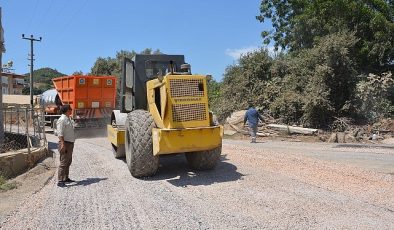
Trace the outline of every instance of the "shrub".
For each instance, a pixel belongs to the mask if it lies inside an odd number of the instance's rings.
[[[356,102],[359,106],[358,107],[358,111],[361,116],[365,117],[368,121],[373,122],[380,118],[394,116],[394,105],[392,100],[389,99],[393,97],[394,91],[394,78],[391,72],[387,72],[380,75],[371,74],[364,80],[358,83],[356,87]]]

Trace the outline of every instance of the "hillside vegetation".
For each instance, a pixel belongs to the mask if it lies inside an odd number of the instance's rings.
[[[394,3],[387,1],[335,1],[323,0],[319,1],[261,0],[260,13],[256,18],[261,22],[268,20],[272,22],[273,30],[262,32],[263,42],[267,44],[273,44],[278,52],[274,55],[264,48],[242,56],[236,64],[227,67],[219,89],[212,103],[214,110],[222,120],[235,110],[246,109],[248,102],[254,103],[256,107],[285,123],[320,128],[331,128],[338,118],[345,117],[357,123],[372,122],[383,117],[394,117],[394,79],[392,73],[394,62]]]
[[[65,74],[59,72],[55,69],[50,68],[46,67],[47,68],[41,68],[33,71],[34,81],[33,79],[34,85],[34,95],[36,95],[40,94],[46,90],[52,88],[53,88],[52,79],[58,77],[65,76]],[[30,89],[31,88],[27,87],[23,89],[23,93],[27,95],[28,94],[30,94]],[[28,83],[30,82],[29,73],[25,73],[25,82]]]

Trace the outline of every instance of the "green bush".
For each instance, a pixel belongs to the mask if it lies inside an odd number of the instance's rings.
[[[221,121],[234,111],[247,108],[247,101],[252,101],[260,109],[269,109],[272,114],[282,122],[289,124],[299,124],[310,127],[321,128],[330,128],[335,118],[350,118],[358,123],[360,117],[369,121],[373,121],[378,118],[394,116],[394,80],[391,72],[381,75],[372,75],[364,80],[360,81],[360,71],[356,58],[351,53],[358,41],[354,32],[344,31],[317,38],[312,48],[303,49],[296,52],[284,53],[271,58],[266,50],[260,50],[241,57],[239,64],[233,65],[227,68],[213,107]]]
[[[2,175],[0,175],[0,186],[1,186],[6,183],[6,178]]]
[[[298,124],[303,114],[303,104],[301,95],[293,92],[289,91],[282,94],[273,101],[270,106],[270,110],[274,116],[274,117],[279,118],[280,118],[283,123],[290,124]]]
[[[267,50],[263,49],[247,54],[241,57],[238,64],[232,65],[226,68],[223,80],[220,86],[220,92],[219,97],[212,107],[218,116],[219,120],[222,121],[234,111],[239,110],[246,109],[249,101],[254,103],[256,107],[263,108],[263,104],[267,97],[267,92],[265,89],[266,83],[271,77],[270,70],[273,60],[269,55]]]
[[[5,191],[17,188],[17,183],[15,182],[9,182],[8,184],[6,177],[4,177],[4,176],[0,174],[0,191]]]
[[[392,117],[394,114],[394,106],[393,102],[389,99],[393,97],[394,87],[394,78],[391,72],[387,72],[380,75],[371,74],[362,81],[357,84],[356,91],[356,101],[359,114],[370,122],[374,122],[380,118],[387,117]]]

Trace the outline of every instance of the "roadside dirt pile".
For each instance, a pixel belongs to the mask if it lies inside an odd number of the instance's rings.
[[[264,113],[264,122],[259,122],[259,124],[257,136],[262,137],[290,137],[303,140],[304,139],[311,140],[311,138],[316,141],[339,143],[355,143],[359,142],[386,143],[392,143],[388,140],[393,140],[394,130],[394,121],[391,119],[383,119],[372,125],[366,125],[362,126],[354,125],[352,120],[345,118],[336,118],[331,127],[331,132],[322,130],[278,124],[277,120]],[[238,137],[242,138],[243,137],[249,135],[247,124],[243,126],[244,117],[246,110],[234,111],[225,121],[224,126],[224,134],[228,136]]]
[[[378,131],[382,133],[393,133],[394,131],[394,120],[392,119],[383,119],[373,125],[373,130]]]
[[[360,142],[367,143],[365,142],[376,143],[388,143],[387,140],[392,139],[394,134],[394,121],[391,119],[382,119],[375,123],[371,125],[370,124],[364,125],[355,125],[353,121],[349,119],[345,118],[337,118],[334,122],[332,126],[332,132],[328,142],[336,142],[331,140],[337,139],[337,142]]]
[[[263,122],[259,121],[258,128],[257,136],[262,137],[274,137],[285,136],[291,134],[315,135],[319,131],[316,129],[311,129],[299,127],[284,125],[278,125],[276,120],[268,115],[263,115],[264,120]],[[236,134],[240,134],[249,135],[248,127],[248,123],[245,127],[243,126],[244,116],[247,110],[241,110],[232,113],[231,116],[226,119],[224,126],[224,131],[226,135],[232,136]]]

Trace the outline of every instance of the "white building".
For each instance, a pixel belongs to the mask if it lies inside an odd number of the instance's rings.
[[[23,88],[27,85],[24,81],[25,76],[12,73],[2,73],[1,81],[2,85],[2,92],[3,94],[16,95],[21,95],[22,93]]]

